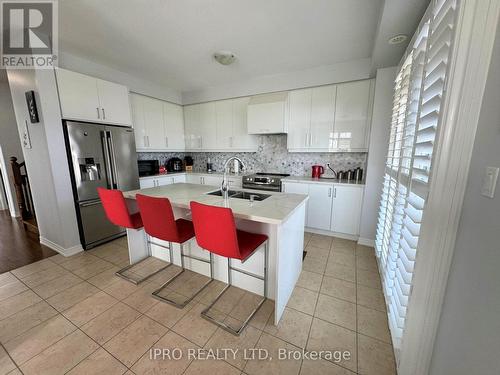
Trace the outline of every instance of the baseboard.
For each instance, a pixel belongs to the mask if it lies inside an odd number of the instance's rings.
[[[357,241],[359,237],[357,236],[348,234],[329,231],[324,230],[305,227],[305,232],[309,232],[310,233],[324,235],[328,236],[333,237],[355,241]]]
[[[83,249],[81,245],[77,245],[69,248],[64,248],[57,244],[41,236],[40,237],[40,243],[54,250],[60,254],[66,257],[68,257],[76,254],[83,251]]]
[[[358,244],[361,245],[372,247],[375,247],[375,240],[371,239],[363,238],[359,238],[358,240]]]

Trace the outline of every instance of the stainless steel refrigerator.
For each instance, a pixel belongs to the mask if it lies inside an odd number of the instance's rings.
[[[117,189],[124,191],[138,189],[139,181],[137,159],[133,128],[69,121],[64,121],[63,123],[73,188],[81,241],[84,248],[88,249],[123,235],[125,230],[110,223],[107,219],[97,193],[97,187]]]

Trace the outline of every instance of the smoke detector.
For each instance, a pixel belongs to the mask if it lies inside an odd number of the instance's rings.
[[[392,45],[400,44],[404,42],[408,39],[408,36],[404,34],[399,34],[392,37],[388,40],[388,43]]]
[[[236,58],[235,54],[229,51],[217,51],[219,52],[215,52],[213,56],[216,61],[223,65],[229,65],[233,63],[236,59]]]

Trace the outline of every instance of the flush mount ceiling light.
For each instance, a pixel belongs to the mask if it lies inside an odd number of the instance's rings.
[[[236,57],[233,52],[227,51],[219,51],[213,54],[214,58],[217,62],[218,62],[223,65],[229,65],[233,63],[236,59]]]
[[[399,34],[392,37],[388,40],[388,43],[392,45],[400,44],[404,42],[408,39],[408,36],[404,34]]]

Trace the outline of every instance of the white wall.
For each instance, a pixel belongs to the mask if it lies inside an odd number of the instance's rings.
[[[484,168],[488,166],[500,167],[500,28],[496,34],[496,39],[475,141],[462,213],[441,316],[434,348],[430,374],[439,375],[443,374],[466,375],[472,374],[491,375],[499,373],[500,365],[500,228],[500,186],[497,187],[496,196],[492,199],[480,195],[481,184]]]
[[[102,65],[72,54],[61,52],[59,54],[59,66],[63,68],[121,84],[127,86],[131,91],[172,102],[177,104],[181,104],[181,94],[179,91],[163,86],[158,85],[152,82],[145,81],[110,67]]]
[[[391,67],[377,70],[372,120],[367,167],[366,183],[360,225],[360,236],[359,243],[372,246],[374,245],[380,199],[389,138],[392,109],[394,82],[397,71],[397,67]]]
[[[210,101],[272,92],[289,90],[306,87],[358,80],[370,78],[371,62],[370,58],[351,61],[290,73],[256,77],[243,82],[231,82],[226,85],[213,87],[208,87],[205,89],[182,93],[182,101],[183,105]]]
[[[11,216],[16,217],[21,215],[18,207],[12,171],[10,164],[10,157],[14,156],[18,158],[18,162],[22,162],[24,159],[22,152],[21,145],[11,98],[10,91],[6,75],[5,70],[0,70],[0,166],[7,196],[7,200]]]
[[[62,126],[54,72],[50,70],[9,70],[8,76],[16,119],[20,134],[22,134],[26,122],[28,126],[32,148],[23,148],[24,157],[30,182],[39,228],[41,242],[65,254],[70,254],[82,250],[79,237],[75,210],[73,201],[71,183],[62,130]],[[34,90],[40,119],[38,124],[30,124],[24,93],[29,90]]]

